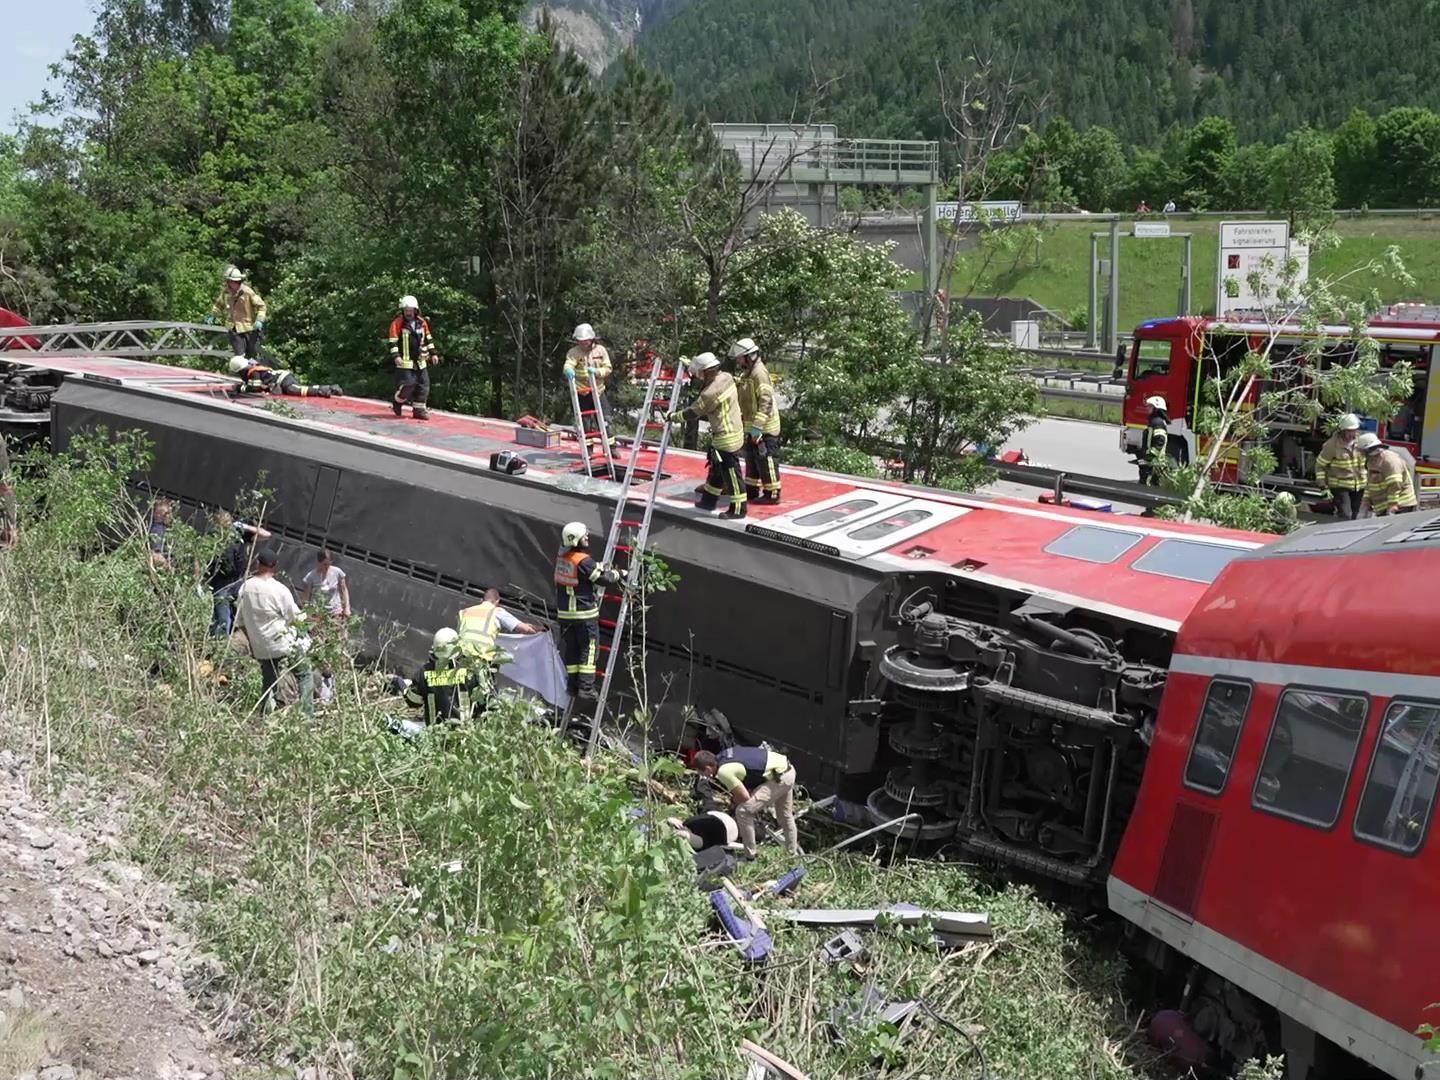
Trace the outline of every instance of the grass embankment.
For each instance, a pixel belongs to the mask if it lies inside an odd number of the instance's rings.
[[[1085,310],[1088,300],[1091,232],[1106,232],[1106,224],[1067,220],[1042,225],[1039,242],[1013,254],[997,256],[985,268],[983,255],[974,251],[960,254],[950,286],[951,296],[1026,296],[1064,316]],[[1385,299],[1440,301],[1440,215],[1419,218],[1365,217],[1340,219],[1334,226],[1343,244],[1312,259],[1311,275],[1338,276],[1397,245],[1417,287],[1408,295],[1398,295],[1397,287],[1383,281],[1355,282],[1359,287],[1377,289]],[[1122,237],[1120,257],[1120,326],[1126,330],[1147,319],[1176,314],[1182,252],[1181,240]],[[1214,311],[1218,250],[1219,219],[1171,217],[1172,232],[1192,232],[1192,305],[1198,314]],[[907,287],[921,288],[920,275],[913,275]],[[1108,241],[1102,241],[1102,258],[1106,258]],[[1121,234],[1129,231],[1132,223],[1124,221]]]
[[[566,740],[529,720],[522,705],[498,703],[479,724],[406,743],[385,732],[393,705],[358,674],[343,670],[335,706],[312,719],[291,711],[257,714],[254,663],[223,651],[206,636],[209,602],[194,586],[212,542],[176,527],[169,570],[148,567],[142,518],[122,487],[136,460],[91,450],[90,460],[29,461],[18,485],[26,519],[19,548],[0,553],[0,718],[4,739],[33,748],[51,784],[75,777],[130,793],[132,855],[198,901],[200,937],[225,963],[224,983],[209,988],[225,1031],[263,1060],[322,1064],[349,1078],[530,1077],[742,1077],[739,1040],[747,1035],[817,1077],[878,1075],[872,1062],[890,1061],[887,1077],[980,1075],[970,1041],[928,1018],[904,1032],[870,1021],[836,1044],[824,1029],[832,1008],[861,993],[861,980],[816,958],[824,931],[781,930],[768,968],[748,969],[715,933],[686,848],[662,829],[638,829],[633,806],[652,824],[672,810],[636,793],[639,767],[608,757],[591,780]],[[886,999],[922,998],[981,1045],[993,1075],[1015,1080],[1133,1076],[1136,1041],[1119,993],[1122,965],[1079,944],[1059,912],[1020,889],[990,885],[953,866],[920,862],[886,869],[864,855],[812,860],[798,903],[863,907],[900,901],[990,912],[995,939],[940,955],[909,931],[864,932],[875,958],[865,975]],[[749,886],[788,867],[773,847],[740,875]]]

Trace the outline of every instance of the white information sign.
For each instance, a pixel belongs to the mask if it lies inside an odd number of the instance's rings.
[[[1168,238],[1171,234],[1170,223],[1165,221],[1155,222],[1136,221],[1133,226],[1132,235],[1137,238]]]
[[[1022,204],[1017,201],[988,201],[963,204],[952,202],[936,202],[936,220],[970,223],[980,220],[1011,222],[1017,221],[1022,211]]]
[[[1236,221],[1220,223],[1216,310],[1217,316],[1224,317],[1234,311],[1259,309],[1275,302],[1274,291],[1280,280],[1287,258],[1293,255],[1299,262],[1300,268],[1294,284],[1303,282],[1308,272],[1308,249],[1304,244],[1290,242],[1288,223],[1284,221]],[[1259,293],[1252,287],[1251,277],[1259,274],[1261,289]]]

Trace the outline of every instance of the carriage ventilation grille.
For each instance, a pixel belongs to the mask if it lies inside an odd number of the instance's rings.
[[[1440,539],[1440,514],[1385,543],[1389,544],[1420,542]]]

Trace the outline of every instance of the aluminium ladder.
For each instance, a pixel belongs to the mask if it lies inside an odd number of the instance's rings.
[[[586,432],[585,423],[586,417],[594,417],[595,432],[599,437],[608,477],[615,478],[615,466],[611,448],[608,427],[601,403],[599,388],[594,373],[587,365],[585,371],[589,384],[592,409],[581,410],[576,380],[567,379],[575,418],[575,430],[587,476],[594,476],[594,468],[599,462],[593,463],[589,447],[590,432]]]
[[[606,703],[622,653],[621,644],[632,600],[640,585],[641,566],[656,503],[664,477],[663,468],[671,431],[669,422],[651,421],[656,410],[669,414],[678,399],[687,374],[685,365],[678,362],[670,373],[657,356],[653,362],[645,397],[623,475],[619,477],[620,488],[601,563],[623,573],[616,592],[608,584],[602,595],[599,650],[605,654],[603,676],[596,696],[585,756],[587,760],[593,756]],[[644,448],[653,446],[655,458],[647,481],[637,484],[639,456]],[[648,444],[644,437],[646,431],[660,425],[659,439]],[[657,390],[666,395],[657,399]],[[608,604],[614,614],[606,613]]]

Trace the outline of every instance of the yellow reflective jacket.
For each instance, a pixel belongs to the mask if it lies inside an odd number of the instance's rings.
[[[588,371],[593,371],[596,386],[600,391],[604,391],[612,369],[611,360],[607,349],[597,341],[587,353],[577,345],[571,347],[566,354],[563,370],[576,372],[576,387],[579,392],[588,393],[590,389],[590,384]]]
[[[780,414],[772,380],[763,362],[757,359],[748,371],[742,375],[738,381],[739,401],[743,427],[747,430],[757,427],[766,435],[777,436],[781,433]]]
[[[1366,456],[1367,474],[1366,499],[1374,515],[1383,515],[1394,509],[1417,506],[1413,477],[1403,458],[1393,450],[1384,449]]]
[[[1366,465],[1364,453],[1356,449],[1353,441],[1346,443],[1338,431],[1326,441],[1316,459],[1315,470],[1316,483],[1319,487],[1334,490],[1360,491],[1366,487]]]
[[[744,436],[738,390],[735,379],[727,372],[719,372],[704,390],[689,411],[708,422],[711,429],[711,443],[716,450],[731,452],[739,451],[744,446]]]
[[[256,322],[265,319],[267,308],[263,299],[251,286],[242,283],[233,295],[224,286],[212,307],[213,314],[224,320],[226,328],[245,333],[253,329]]]

